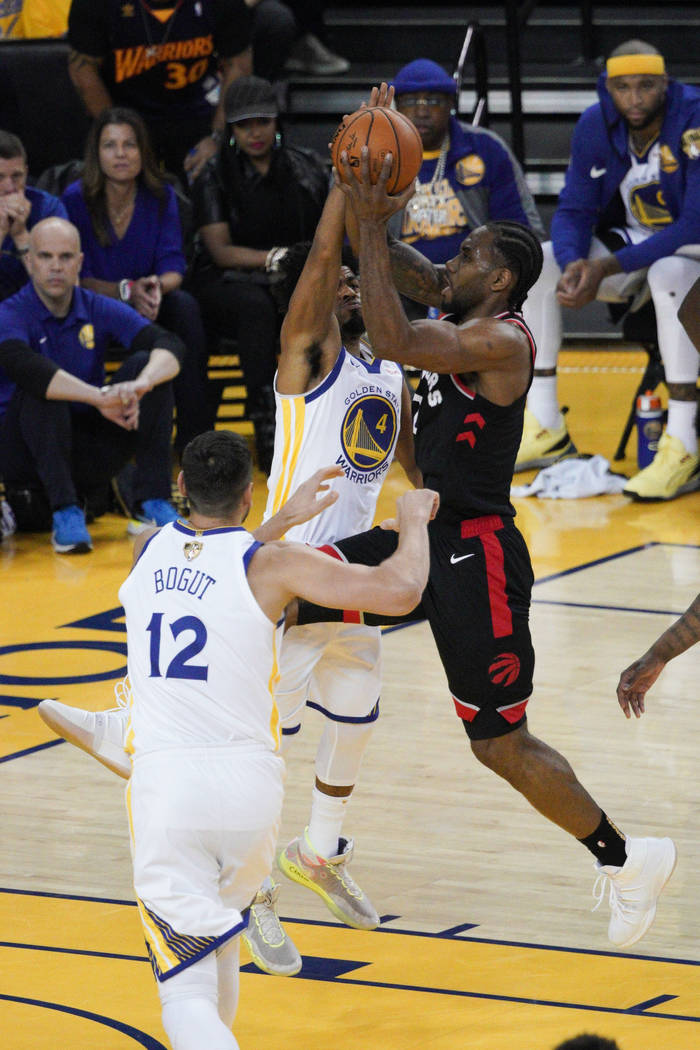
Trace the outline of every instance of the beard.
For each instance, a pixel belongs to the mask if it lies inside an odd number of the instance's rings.
[[[341,336],[343,341],[356,339],[364,333],[365,329],[365,324],[360,310],[353,310],[345,322],[340,327]]]

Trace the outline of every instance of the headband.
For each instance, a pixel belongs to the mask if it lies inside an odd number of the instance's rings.
[[[663,75],[665,71],[665,65],[663,56],[655,54],[630,54],[608,58],[606,65],[607,77],[613,77],[631,75]]]

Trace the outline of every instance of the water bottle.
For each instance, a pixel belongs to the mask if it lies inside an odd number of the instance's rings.
[[[662,433],[663,415],[660,397],[648,389],[644,394],[638,395],[636,409],[637,439],[637,454],[638,468],[643,469],[651,463],[658,449],[658,444]]]

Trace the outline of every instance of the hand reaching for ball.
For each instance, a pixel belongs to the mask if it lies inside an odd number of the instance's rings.
[[[344,118],[335,133],[330,148],[332,162],[341,182],[352,175],[356,178],[360,178],[360,158],[362,147],[368,147],[368,172],[373,183],[378,180],[387,154],[391,153],[392,161],[385,187],[389,194],[397,194],[413,184],[422,164],[422,141],[416,128],[406,116],[390,108],[394,90],[383,82],[380,87],[373,87],[368,105],[364,105],[354,113]],[[349,169],[341,166],[340,155],[346,153]]]
[[[415,192],[415,179],[399,194],[388,194],[387,185],[392,177],[393,155],[389,152],[385,156],[376,181],[372,177],[370,169],[370,150],[364,145],[360,152],[359,175],[356,168],[351,168],[347,154],[344,150],[339,159],[340,168],[335,170],[336,183],[350,201],[356,222],[369,221],[386,223],[392,215],[404,209]]]

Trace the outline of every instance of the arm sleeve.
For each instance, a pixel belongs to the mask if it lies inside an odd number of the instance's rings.
[[[146,324],[133,338],[129,347],[132,351],[150,351],[156,347],[169,350],[177,359],[181,366],[186,353],[186,348],[180,337],[156,324]]]
[[[214,34],[214,43],[217,54],[222,58],[230,58],[245,50],[252,42],[251,36],[252,30],[252,15],[251,10],[243,0],[219,0],[216,4],[216,22]]]
[[[590,250],[591,238],[602,208],[601,194],[603,179],[592,180],[589,171],[596,159],[590,148],[591,141],[599,141],[601,132],[594,122],[596,106],[584,113],[577,124],[573,133],[570,162],[565,181],[551,225],[551,235],[555,257],[562,271],[568,263],[580,258],[587,258]],[[603,121],[599,114],[597,123]]]
[[[162,210],[158,227],[158,236],[154,251],[155,263],[155,274],[160,275],[168,272],[185,273],[186,265],[183,249],[182,232],[176,195],[172,187],[168,186],[165,206]]]
[[[68,41],[72,49],[81,54],[99,57],[104,57],[110,51],[108,23],[106,15],[106,3],[102,0],[72,0],[68,21]]]
[[[59,367],[54,361],[33,350],[29,344],[20,339],[12,338],[0,341],[0,367],[12,381],[24,390],[37,397],[43,398],[47,388]]]

